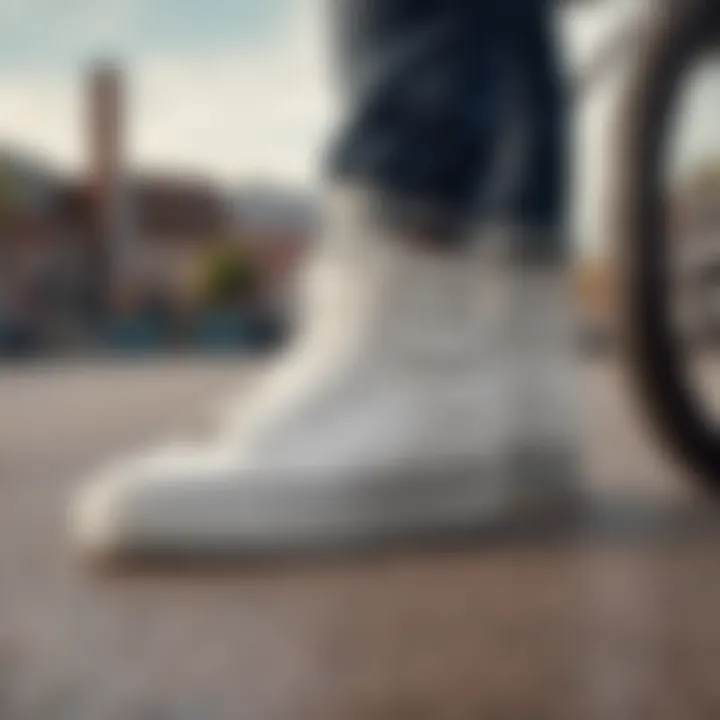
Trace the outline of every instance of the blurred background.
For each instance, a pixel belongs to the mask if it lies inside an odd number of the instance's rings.
[[[272,347],[284,336],[288,291],[297,265],[317,225],[317,143],[326,126],[326,110],[314,64],[322,22],[321,9],[304,2],[137,3],[123,0],[110,3],[16,3],[0,17],[0,95],[8,109],[0,125],[0,355],[14,357],[109,351],[142,353],[186,349],[253,351]]]
[[[4,109],[0,124],[0,357],[31,357],[95,352],[144,353],[184,350],[256,351],[274,348],[288,330],[293,276],[319,223],[323,151],[338,117],[323,4],[317,0],[139,2],[114,0],[97,4],[76,0],[60,6],[37,0],[9,4],[0,17],[0,96]],[[603,201],[616,101],[623,77],[623,62],[609,63],[576,108],[574,229],[577,251],[577,288],[586,318],[585,336],[593,346],[605,343],[611,300],[606,264],[610,243]],[[720,180],[720,142],[714,130],[714,110],[720,97],[720,84],[712,67],[699,72],[682,111],[669,195],[683,236],[715,222]],[[604,41],[636,15],[643,2],[610,0],[570,4],[558,15],[571,74],[590,64]]]

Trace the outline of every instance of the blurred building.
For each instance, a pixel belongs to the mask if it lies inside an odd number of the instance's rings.
[[[88,282],[91,272],[88,262],[90,246],[82,211],[76,212],[71,183],[48,167],[35,159],[4,151],[0,156],[0,341],[8,330],[25,335],[42,334],[48,342],[56,342],[65,337],[76,339],[88,299]]]
[[[0,154],[0,343],[4,327],[19,323],[33,326],[49,343],[76,342],[90,319],[141,312],[147,303],[181,313],[187,309],[193,270],[210,247],[231,244],[248,254],[259,276],[265,305],[279,304],[273,300],[283,296],[316,224],[313,201],[297,193],[269,186],[243,188],[233,193],[207,177],[160,170],[138,173],[128,166],[124,140],[126,113],[122,75],[118,69],[105,63],[91,70],[88,81],[86,125],[88,163],[84,175],[68,178],[39,160],[8,152]]]

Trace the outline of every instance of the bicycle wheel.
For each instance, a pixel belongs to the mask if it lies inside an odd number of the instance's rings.
[[[651,428],[669,450],[692,470],[692,474],[705,487],[720,491],[720,424],[709,421],[700,397],[690,383],[688,355],[679,342],[673,325],[671,304],[670,209],[664,181],[670,137],[679,97],[697,60],[710,48],[715,47],[720,36],[720,0],[668,0],[657,5],[652,24],[644,37],[623,98],[610,196],[615,249],[615,273],[620,343],[633,393],[638,399]]]

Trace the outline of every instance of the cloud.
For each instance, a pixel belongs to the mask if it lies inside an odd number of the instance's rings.
[[[127,116],[130,161],[140,166],[184,167],[205,170],[228,179],[258,175],[305,182],[316,175],[317,157],[333,116],[333,106],[322,49],[320,5],[315,0],[298,4],[265,43],[232,49],[213,49],[201,54],[169,55],[138,59],[127,66],[128,93]],[[0,119],[0,142],[38,150],[66,168],[81,168],[87,152],[84,122],[84,78],[80,72],[31,72],[0,76],[0,102],[5,110]],[[127,2],[116,3],[125,18],[129,12]],[[94,24],[92,16],[85,21]]]
[[[77,166],[81,153],[81,116],[80,109],[81,101],[75,81],[69,77],[34,77],[0,78],[0,102],[4,109],[0,121],[0,141],[3,145],[42,155],[63,167]]]
[[[291,7],[304,4],[307,0],[65,0],[5,0],[0,8],[0,67],[3,71],[27,68],[68,67],[87,60],[100,52],[110,52],[122,58],[151,58],[166,54],[203,53],[217,47],[234,48],[240,43],[249,44],[270,34]]]
[[[320,6],[306,3],[270,41],[260,47],[238,52],[223,52],[197,60],[170,60],[150,62],[134,75],[133,88],[134,125],[132,152],[139,163],[166,163],[175,159],[196,164],[206,163],[227,177],[250,174],[275,175],[299,182],[315,176],[317,157],[334,115],[333,101],[322,49]]]

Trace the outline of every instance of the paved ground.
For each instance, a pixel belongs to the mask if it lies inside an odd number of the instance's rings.
[[[681,475],[661,463],[633,419],[611,365],[588,366],[584,377],[589,409],[587,456],[598,501],[593,516],[581,529],[553,541],[528,538],[471,543],[459,548],[407,550],[361,558],[276,566],[243,566],[205,571],[92,575],[74,558],[66,541],[63,512],[66,499],[81,473],[108,454],[204,424],[223,400],[253,382],[253,372],[232,363],[174,362],[0,370],[0,720],[116,720],[412,719],[683,719],[720,717],[720,567],[720,534],[702,506],[685,497]]]

